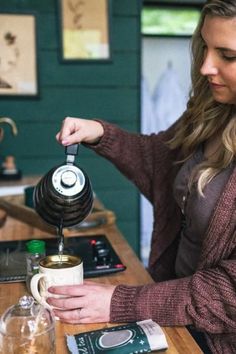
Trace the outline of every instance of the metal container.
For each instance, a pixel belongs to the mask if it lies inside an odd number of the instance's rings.
[[[66,163],[53,168],[39,181],[34,190],[34,197],[33,195],[35,209],[42,219],[49,224],[59,228],[66,227],[70,227],[78,224],[86,218],[92,209],[93,201],[93,193],[90,181],[86,173],[80,168],[74,164],[75,158],[78,152],[78,143],[65,148],[66,158]]]

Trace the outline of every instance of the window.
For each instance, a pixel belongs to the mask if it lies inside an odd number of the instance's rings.
[[[195,7],[159,6],[144,6],[142,10],[141,21],[141,30],[143,35],[148,35],[152,36],[156,35],[165,36],[191,36],[196,28],[200,15],[200,9]]]

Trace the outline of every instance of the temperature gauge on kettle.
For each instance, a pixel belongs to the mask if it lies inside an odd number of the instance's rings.
[[[65,165],[58,167],[54,172],[52,178],[52,183],[55,190],[64,196],[73,196],[81,192],[83,189],[85,185],[85,179],[84,174],[81,169],[76,166],[72,165],[68,166],[69,165]]]

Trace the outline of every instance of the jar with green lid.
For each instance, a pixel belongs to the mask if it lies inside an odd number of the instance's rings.
[[[26,285],[29,292],[30,292],[30,282],[33,275],[38,273],[39,267],[39,261],[44,257],[45,257],[46,252],[45,251],[45,241],[41,240],[31,240],[26,243],[26,248],[27,252],[26,257],[27,272],[26,277]]]

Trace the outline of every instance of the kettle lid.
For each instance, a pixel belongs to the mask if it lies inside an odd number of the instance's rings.
[[[54,172],[52,176],[52,184],[56,191],[60,194],[64,196],[69,196],[67,197],[73,196],[79,193],[84,189],[85,183],[85,176],[81,169],[74,165],[69,165],[65,165],[59,166]]]

